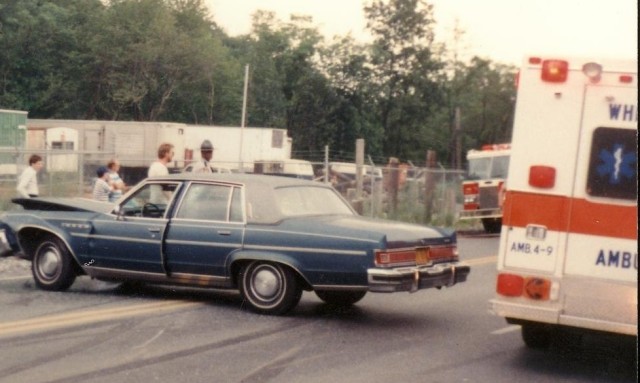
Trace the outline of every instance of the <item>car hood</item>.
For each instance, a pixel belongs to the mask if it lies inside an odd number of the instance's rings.
[[[331,235],[340,235],[385,242],[385,247],[390,248],[421,246],[456,243],[456,233],[452,230],[386,220],[357,216],[316,216],[314,217],[302,217],[286,219],[280,224],[285,228],[293,230],[300,230]]]
[[[15,198],[11,201],[21,206],[27,210],[61,211],[80,211],[89,212],[108,213],[112,211],[115,205],[111,203],[79,198]]]

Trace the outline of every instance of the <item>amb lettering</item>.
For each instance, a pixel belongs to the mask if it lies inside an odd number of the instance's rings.
[[[511,252],[515,252],[529,254],[536,254],[551,255],[553,252],[553,247],[551,246],[532,245],[532,244],[525,242],[513,242],[510,249]]]
[[[609,110],[610,120],[623,121],[638,122],[638,106],[633,104],[609,104]]]
[[[637,253],[633,254],[631,252],[621,251],[608,250],[600,249],[596,262],[596,266],[621,268],[624,269],[629,269],[633,268],[637,270],[638,268],[637,257]]]

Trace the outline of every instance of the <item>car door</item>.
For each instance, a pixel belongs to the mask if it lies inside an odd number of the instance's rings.
[[[170,223],[166,234],[165,249],[167,268],[172,275],[185,274],[215,276],[219,277],[221,282],[226,281],[226,260],[229,254],[242,247],[244,228],[243,194],[241,186],[209,182],[193,182],[188,186]]]
[[[163,263],[162,244],[168,221],[168,209],[172,203],[173,197],[180,183],[175,182],[149,182],[138,189],[118,206],[118,214],[110,215],[106,218],[94,221],[89,240],[89,248],[90,260],[85,266],[129,271],[153,273],[166,273]]]

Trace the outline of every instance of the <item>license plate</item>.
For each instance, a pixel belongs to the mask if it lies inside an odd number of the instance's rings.
[[[428,263],[429,261],[429,249],[427,248],[418,248],[416,251],[416,264],[419,265],[424,265]]]

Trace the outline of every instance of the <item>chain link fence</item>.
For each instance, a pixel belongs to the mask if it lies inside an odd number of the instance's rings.
[[[311,162],[313,169],[314,179],[319,182],[329,182],[364,216],[414,223],[452,227],[457,225],[457,217],[462,205],[461,184],[464,175],[464,171],[439,168],[426,168],[388,165],[378,166],[372,164],[364,166],[360,189],[356,177],[355,164],[351,164],[353,171],[345,170],[345,164],[338,166],[330,162]],[[110,159],[114,158],[115,153],[62,150],[21,150],[0,148],[0,212],[12,209],[11,199],[17,196],[16,187],[18,177],[28,165],[29,156],[36,153],[44,159],[44,167],[38,174],[40,197],[71,197],[92,198],[92,190],[97,168],[106,165]],[[132,186],[146,177],[147,167],[139,167],[140,163],[151,163],[156,159],[150,158],[128,162],[120,160],[121,165],[120,174],[127,185]],[[225,164],[231,169],[238,164]],[[181,165],[171,170],[180,171]]]

